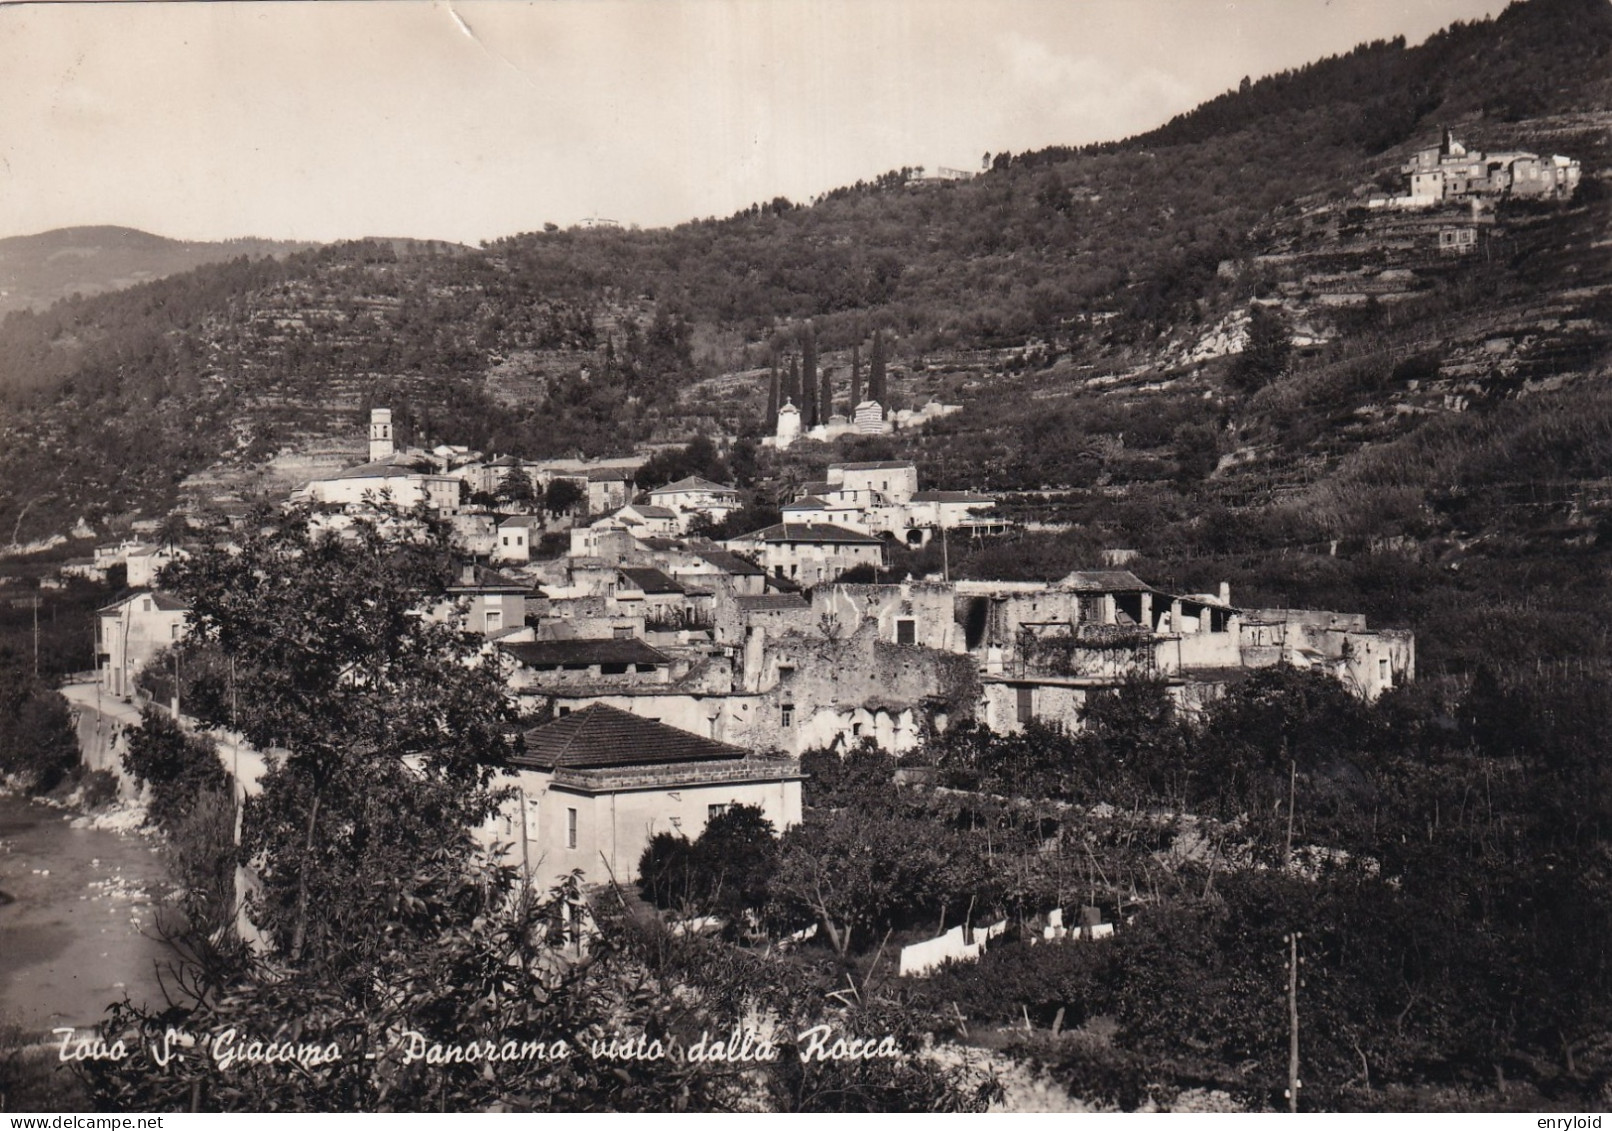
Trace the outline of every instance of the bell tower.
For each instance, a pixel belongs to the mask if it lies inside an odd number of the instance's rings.
[[[391,412],[390,408],[375,408],[371,410],[369,429],[369,462],[376,462],[390,458],[395,452],[392,429]]]

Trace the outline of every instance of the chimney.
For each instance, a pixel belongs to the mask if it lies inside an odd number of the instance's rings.
[[[1218,594],[1219,602],[1223,605],[1231,605],[1231,593],[1229,581],[1220,581],[1218,588]]]
[[[461,573],[461,584],[467,586],[473,586],[476,582],[476,566],[472,563],[467,563],[462,566]]]

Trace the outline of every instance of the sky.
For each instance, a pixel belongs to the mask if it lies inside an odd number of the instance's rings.
[[[984,154],[1117,139],[1149,129],[1250,77],[1257,77],[1398,34],[1414,45],[1448,23],[1499,14],[1505,0],[546,0],[380,0],[308,3],[0,3],[0,237],[86,224],[119,224],[186,240],[256,236],[321,241],[369,236],[413,236],[471,243],[595,216],[648,227],[731,212],[781,195],[797,201],[904,165],[978,170]]]

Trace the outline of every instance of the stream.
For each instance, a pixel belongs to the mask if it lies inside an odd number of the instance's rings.
[[[170,953],[154,932],[158,900],[170,887],[155,841],[134,833],[72,826],[77,815],[0,791],[0,1026],[13,1025],[39,1040],[53,1040],[50,1030],[59,1026],[86,1027],[101,1019],[107,1006],[127,995],[136,1002],[162,1002],[156,968]]]

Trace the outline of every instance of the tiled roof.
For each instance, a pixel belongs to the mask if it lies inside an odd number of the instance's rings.
[[[691,492],[710,492],[737,495],[736,488],[722,484],[697,476],[689,476],[675,482],[651,491],[651,495],[666,493]]]
[[[826,481],[809,481],[802,484],[801,489],[804,496],[820,496],[832,490],[832,485]]]
[[[814,495],[810,495],[794,501],[782,507],[781,511],[800,510],[814,510],[825,509],[828,505],[825,500]]]
[[[867,544],[881,544],[881,539],[843,527],[821,523],[779,523],[739,537],[736,541],[777,543],[784,542],[821,542]]]
[[[622,508],[625,510],[629,509],[635,514],[642,518],[667,519],[673,519],[677,518],[677,513],[669,508],[647,504],[633,504],[628,508]]]
[[[1152,589],[1128,570],[1112,571],[1073,571],[1057,583],[1058,587],[1068,590],[1100,592],[1133,591],[1148,591]]]
[[[915,465],[910,461],[871,461],[834,464],[829,465],[829,470],[856,471],[887,470],[907,470],[914,469]]]
[[[630,481],[635,473],[633,469],[621,467],[611,467],[607,468],[592,468],[587,470],[586,477],[589,482],[621,482]]]
[[[638,638],[611,639],[552,640],[505,644],[500,646],[527,667],[575,664],[579,665],[628,663],[637,664],[666,664],[671,661],[668,656]]]
[[[725,744],[602,704],[595,704],[525,732],[526,751],[514,761],[544,769],[574,768],[579,769],[745,759],[750,753],[743,748]]]
[[[157,611],[188,611],[189,607],[185,602],[166,593],[144,589],[135,589],[122,592],[110,603],[97,610],[99,612],[112,612],[120,609],[131,601],[139,597],[150,596]]]
[[[683,593],[683,588],[674,579],[659,569],[651,567],[622,567],[619,572],[633,582],[635,588],[647,594]]]
[[[541,515],[512,515],[499,522],[499,528],[528,528],[543,527],[545,523]]]
[[[406,465],[388,461],[378,461],[347,469],[337,474],[334,478],[341,479],[370,478],[391,478],[406,477],[423,474],[420,470]]]
[[[735,598],[736,606],[741,612],[760,611],[809,611],[811,607],[799,593],[788,594],[770,593],[751,596],[739,596]]]
[[[700,550],[697,556],[723,572],[735,575],[746,576],[764,575],[765,571],[758,565],[732,552],[717,550]]]

